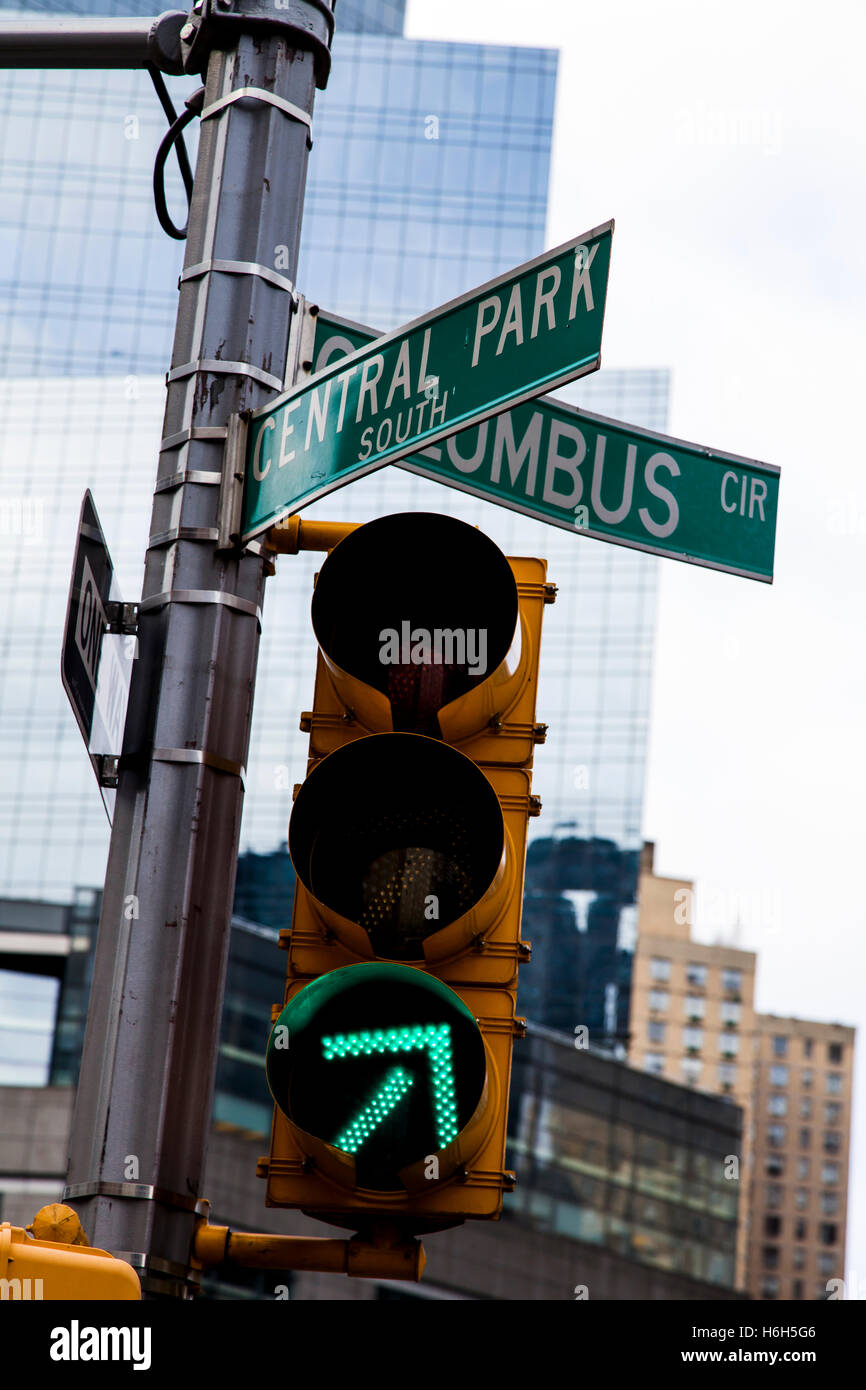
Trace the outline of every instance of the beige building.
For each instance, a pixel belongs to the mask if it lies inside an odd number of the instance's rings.
[[[751,1179],[747,1286],[753,1297],[812,1300],[826,1298],[828,1281],[844,1278],[853,1059],[855,1030],[845,1026],[760,1014],[756,1016],[754,1104],[754,1162]]]
[[[645,844],[642,856],[639,892],[638,936],[633,967],[628,1061],[635,1067],[700,1090],[725,1095],[743,1108],[743,1153],[736,1155],[741,1180],[750,1172],[750,1154],[753,1052],[755,1032],[754,993],[756,954],[731,947],[706,945],[691,941],[695,885],[687,880],[664,878],[653,873],[653,844]],[[737,1281],[740,1288],[746,1285],[748,1238],[748,1182],[741,1181]],[[720,1165],[730,1156],[719,1155]]]
[[[692,942],[694,886],[687,880],[660,877],[653,872],[653,844],[646,843],[642,854],[639,894],[638,936],[633,969],[628,1060],[632,1066],[704,1091],[729,1095],[744,1111],[737,1280],[756,1299],[816,1299],[826,1297],[828,1279],[843,1278],[854,1029],[754,1013],[756,954],[729,947]]]

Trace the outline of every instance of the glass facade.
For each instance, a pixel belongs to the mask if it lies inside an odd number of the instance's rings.
[[[4,321],[0,339],[0,405],[5,425],[0,458],[0,578],[5,600],[0,625],[0,725],[6,780],[0,811],[0,893],[69,902],[75,884],[99,885],[104,875],[109,830],[78,731],[57,675],[77,513],[85,486],[92,489],[126,600],[138,597],[183,248],[162,234],[152,209],[151,165],[165,122],[146,73],[21,73],[7,75],[0,98],[0,284]],[[540,49],[409,41],[400,37],[403,5],[340,2],[330,87],[317,98],[298,283],[303,292],[337,313],[387,329],[543,251],[557,55]],[[538,947],[521,993],[522,1010],[568,1031],[579,1022],[608,1037],[623,1034],[627,1005],[645,761],[657,562],[650,556],[572,536],[393,468],[365,478],[311,508],[308,515],[363,520],[390,511],[432,508],[480,525],[508,554],[545,554],[560,596],[546,612],[538,717],[550,725],[548,744],[537,749],[534,785],[545,806],[529,853],[527,935]],[[267,592],[241,842],[242,850],[265,856],[285,842],[293,784],[304,776],[306,742],[296,718],[311,702],[315,656],[308,606],[319,556],[282,557]],[[561,394],[592,410],[656,429],[667,426],[668,374],[651,369],[600,372]],[[120,15],[151,13],[151,3],[71,3],[6,8]],[[182,217],[179,179],[170,169],[168,202]],[[176,106],[191,89],[189,79],[172,79]],[[279,894],[267,922],[282,926]]]
[[[518,1177],[516,1191],[505,1199],[505,1213],[542,1230],[604,1247],[643,1263],[725,1287],[733,1286],[739,1183],[727,1176],[723,1155],[739,1151],[741,1111],[714,1098],[697,1095],[574,1047],[562,1037],[531,1025],[527,1038],[516,1050],[512,1076],[509,1163]]]

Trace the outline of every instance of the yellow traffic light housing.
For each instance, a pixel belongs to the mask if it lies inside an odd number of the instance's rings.
[[[467,1216],[496,1218],[513,1179],[504,1169],[511,1049],[524,1021],[514,1018],[518,967],[530,952],[519,936],[527,821],[540,808],[531,794],[532,753],[545,731],[534,719],[543,606],[553,598],[542,559],[507,559],[483,533],[453,518],[411,513],[379,519],[346,534],[328,555],[316,583],[311,614],[319,648],[314,707],[301,721],[311,738],[307,780],[297,790],[288,841],[297,876],[292,927],[280,937],[288,952],[287,989],[268,1044],[267,1077],[276,1103],[270,1157],[259,1162],[269,1205],[296,1206],[325,1220],[356,1227],[380,1218],[417,1233],[459,1223]]]
[[[39,1222],[43,1214],[65,1213],[70,1230],[77,1228],[80,1234],[72,1235],[70,1243],[49,1239],[35,1239],[25,1230],[6,1223],[0,1224],[0,1300],[89,1301],[132,1301],[141,1299],[140,1279],[130,1265],[107,1252],[88,1246],[71,1209],[56,1204],[38,1214],[32,1229],[55,1229],[50,1222]]]

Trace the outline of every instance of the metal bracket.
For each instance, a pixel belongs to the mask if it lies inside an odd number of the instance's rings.
[[[295,298],[295,307],[290,326],[284,383],[282,389],[287,390],[312,371],[315,338],[316,318],[319,311],[318,306],[309,302],[302,294],[298,293]]]
[[[118,785],[119,769],[119,757],[114,755],[105,755],[93,754],[96,764],[98,783],[101,787],[116,789]]]
[[[233,413],[228,420],[217,520],[218,526],[217,550],[233,549],[240,542],[242,506],[245,474],[249,413]]]
[[[118,601],[110,601],[105,606],[107,625],[105,631],[110,634],[135,635],[138,631],[138,624],[137,617],[139,605],[135,603],[125,603]]]
[[[326,0],[285,0],[285,11],[277,17],[274,13],[273,0],[197,0],[180,33],[181,52],[185,72],[204,74],[210,52],[215,48],[235,46],[242,33],[282,36],[294,47],[311,51],[314,59],[316,84],[320,89],[326,87],[331,65],[330,47],[334,30],[333,5]]]

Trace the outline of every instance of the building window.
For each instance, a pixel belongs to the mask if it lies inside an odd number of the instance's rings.
[[[807,1127],[799,1129],[799,1148],[809,1148],[811,1144],[811,1129]]]
[[[724,1086],[733,1087],[736,1083],[737,1069],[735,1064],[728,1062],[720,1062],[717,1071],[719,1084]]]
[[[806,1097],[801,1099],[800,1104],[800,1117],[806,1119],[811,1119],[812,1115],[812,1101],[811,1097]]]
[[[706,984],[707,972],[707,966],[702,964],[692,962],[687,965],[686,974],[687,981],[689,985],[697,987],[704,988]]]
[[[803,1056],[808,1059],[812,1057],[813,1049],[813,1040],[810,1038],[803,1038]]]
[[[775,1276],[763,1276],[761,1284],[761,1294],[764,1299],[774,1299],[778,1296],[779,1284],[779,1279]]]
[[[830,1254],[822,1253],[818,1255],[818,1271],[820,1275],[829,1278],[833,1276],[836,1265],[836,1256]]]
[[[683,1058],[681,1065],[682,1074],[685,1081],[690,1084],[695,1084],[699,1081],[702,1070],[702,1064],[700,1060],[696,1058]]]
[[[798,1218],[795,1223],[794,1237],[796,1241],[805,1241],[807,1238],[807,1224],[806,1220],[802,1218]]]
[[[807,1189],[797,1188],[795,1195],[795,1206],[797,1210],[805,1210],[808,1206],[809,1193]]]
[[[823,1164],[822,1169],[821,1181],[825,1184],[834,1184],[838,1183],[839,1164],[828,1162]]]
[[[842,1092],[842,1075],[839,1073],[827,1073],[827,1093],[833,1095],[840,1095]]]
[[[828,1130],[823,1133],[823,1148],[825,1153],[835,1154],[840,1152],[841,1148],[841,1132]]]
[[[813,1070],[804,1068],[801,1073],[801,1083],[803,1087],[808,1088],[812,1086],[813,1082]]]
[[[804,1297],[804,1281],[800,1279],[794,1279],[792,1285],[792,1298],[795,1300],[802,1300]]]
[[[664,1073],[664,1057],[656,1053],[646,1053],[644,1059],[644,1070],[649,1073],[659,1075]]]
[[[782,1218],[778,1216],[766,1216],[764,1220],[764,1233],[766,1237],[773,1238],[780,1238],[782,1229]]]
[[[797,1161],[797,1176],[799,1180],[808,1180],[810,1168],[810,1159],[800,1157]]]
[[[841,1105],[837,1102],[825,1102],[824,1113],[825,1124],[830,1125],[834,1125],[839,1124],[841,1116]]]
[[[772,1154],[765,1157],[765,1171],[768,1177],[781,1177],[783,1174],[785,1161],[783,1156]]]
[[[801,1271],[805,1269],[806,1265],[806,1250],[801,1247],[795,1247],[793,1254],[793,1266],[794,1270]]]
[[[773,1052],[776,1057],[786,1057],[788,1050],[788,1041],[787,1037],[781,1036],[774,1036],[773,1041]]]
[[[819,1239],[822,1244],[827,1245],[832,1245],[836,1243],[837,1237],[837,1227],[836,1223],[821,1223],[819,1226]]]
[[[728,1055],[732,1056],[737,1055],[739,1051],[740,1039],[739,1035],[727,1032],[720,1035],[718,1039],[719,1051],[724,1055]]]
[[[683,1046],[687,1049],[692,1049],[699,1050],[703,1044],[703,1034],[702,1029],[695,1027],[685,1027],[683,1030]]]
[[[833,1216],[838,1215],[839,1205],[839,1197],[837,1193],[833,1192],[822,1192],[820,1198],[821,1214],[829,1216]]]
[[[786,1139],[786,1126],[777,1124],[769,1125],[767,1132],[768,1144],[772,1147],[783,1147]]]
[[[771,1209],[782,1207],[783,1197],[783,1189],[780,1185],[770,1184],[766,1190],[766,1200],[765,1205]]]
[[[662,1012],[668,1010],[670,995],[665,991],[654,989],[650,991],[649,1000],[649,1006],[651,1010]]]
[[[656,981],[662,982],[666,982],[670,980],[671,970],[671,960],[657,957],[652,957],[650,962],[651,978]]]
[[[775,1246],[764,1246],[762,1252],[762,1262],[765,1269],[773,1270],[779,1268],[779,1247]]]
[[[772,1094],[769,1098],[768,1109],[769,1114],[776,1117],[784,1117],[787,1113],[787,1097],[783,1094]]]
[[[724,990],[733,992],[740,993],[742,986],[742,972],[737,969],[725,968],[722,973],[722,985]]]
[[[691,995],[686,997],[685,1004],[685,1013],[687,1017],[694,1020],[703,1019],[705,1014],[706,1002],[704,997]]]
[[[664,1042],[665,1032],[665,1025],[662,1021],[650,1020],[648,1026],[648,1035],[650,1043],[661,1044]]]
[[[784,1065],[772,1065],[770,1072],[770,1079],[773,1086],[785,1087],[788,1083],[788,1067]]]
[[[732,1001],[725,1000],[721,1002],[720,1015],[723,1024],[727,1026],[735,1026],[740,1022],[742,1009],[740,1004]]]
[[[828,1060],[830,1064],[837,1065],[842,1063],[842,1045],[838,1043],[830,1043],[828,1046]]]

